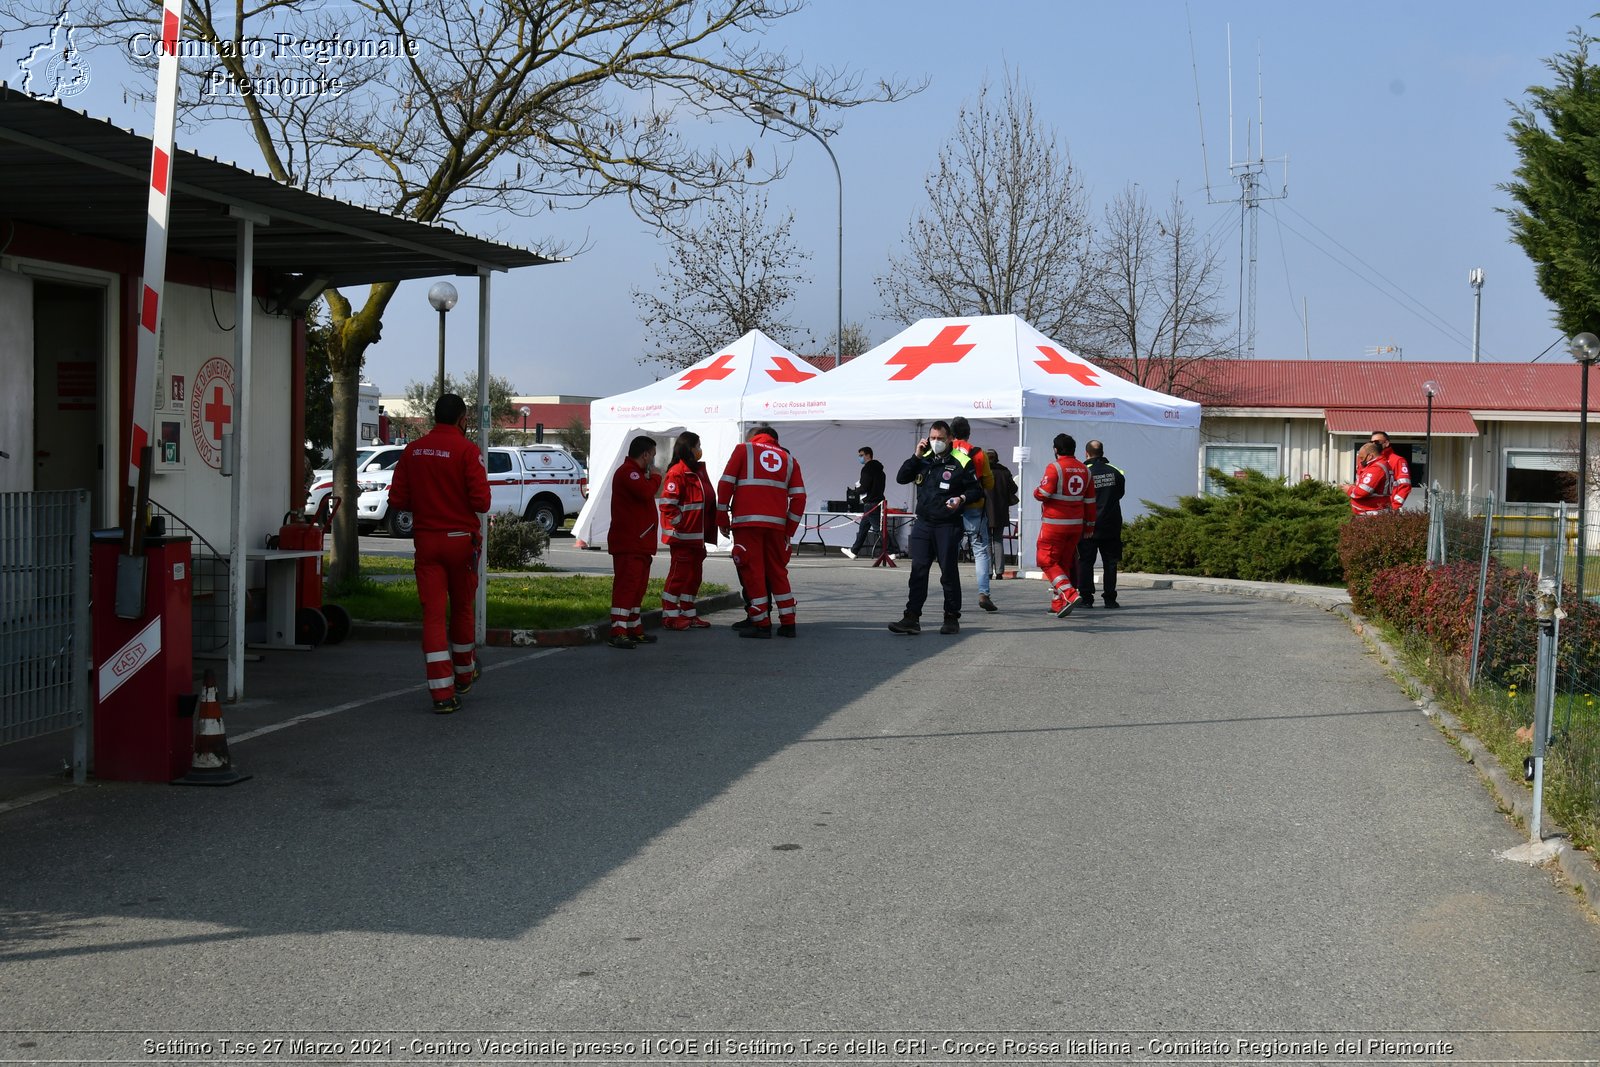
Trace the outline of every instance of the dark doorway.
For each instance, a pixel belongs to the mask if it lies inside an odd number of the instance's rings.
[[[91,513],[98,522],[103,514],[103,444],[101,435],[105,408],[105,289],[38,279],[33,287],[35,378],[34,403],[35,489],[40,490],[87,489],[91,495]]]

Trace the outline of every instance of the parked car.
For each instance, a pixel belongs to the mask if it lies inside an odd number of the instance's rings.
[[[356,458],[356,468],[358,485],[363,479],[364,475],[391,470],[405,449],[402,445],[368,446],[359,449]],[[325,497],[332,493],[332,470],[322,469],[313,472],[311,484],[303,510],[304,516],[309,519],[315,516]]]
[[[511,512],[542,526],[549,534],[558,530],[566,517],[577,515],[587,495],[587,473],[566,449],[553,445],[522,446],[490,446],[487,457],[487,473],[491,491],[491,512]],[[393,473],[391,464],[389,468],[362,473],[359,477],[360,496],[357,505],[358,528],[363,534],[380,527],[391,536],[408,537],[412,535],[411,514],[389,508],[388,492]]]

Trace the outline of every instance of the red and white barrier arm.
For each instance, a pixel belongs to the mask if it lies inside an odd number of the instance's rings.
[[[152,442],[155,366],[158,353],[164,289],[179,67],[178,42],[185,0],[164,0],[148,199],[147,228],[132,409],[126,484],[132,489],[138,485],[143,448]]]

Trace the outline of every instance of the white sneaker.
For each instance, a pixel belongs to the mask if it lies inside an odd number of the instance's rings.
[[[856,553],[848,548],[842,548],[841,553],[846,557],[853,560],[857,558]]]

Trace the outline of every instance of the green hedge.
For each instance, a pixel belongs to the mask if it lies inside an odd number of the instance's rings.
[[[1429,517],[1424,512],[1392,512],[1349,522],[1340,534],[1338,550],[1346,584],[1351,596],[1353,609],[1362,615],[1371,616],[1377,611],[1370,588],[1378,572],[1394,567],[1425,562]]]
[[[1267,581],[1294,581],[1319,584],[1339,583],[1342,573],[1338,553],[1339,531],[1349,518],[1349,502],[1340,490],[1323,482],[1305,481],[1290,485],[1252,471],[1233,478],[1218,469],[1208,472],[1224,491],[1218,496],[1182,497],[1176,507],[1143,502],[1150,512],[1124,527],[1123,570]]]

